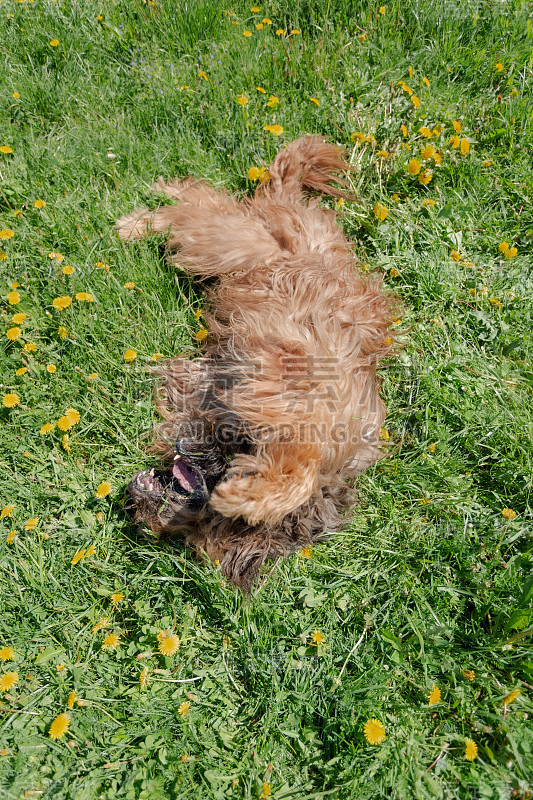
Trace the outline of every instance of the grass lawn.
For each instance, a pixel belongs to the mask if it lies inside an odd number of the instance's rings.
[[[231,799],[530,798],[533,791],[533,691],[532,454],[533,34],[530,2],[430,0],[376,4],[363,0],[273,0],[265,4],[170,0],[94,3],[72,0],[1,0],[0,97],[0,442],[0,796],[1,800]],[[198,175],[241,195],[255,189],[248,169],[266,166],[283,143],[305,133],[320,133],[348,148],[354,168],[350,182],[363,203],[339,203],[339,218],[364,269],[379,273],[403,301],[401,355],[383,370],[383,394],[390,409],[382,442],[391,455],[359,480],[359,502],[342,534],[279,565],[247,598],[224,582],[215,565],[198,563],[180,543],[161,543],[131,524],[123,509],[123,490],[132,473],[150,462],[142,447],[156,414],[150,365],[180,352],[198,353],[203,334],[201,287],[166,264],[158,239],[124,246],[113,232],[114,219],[143,202],[157,203],[148,190],[158,176]]]

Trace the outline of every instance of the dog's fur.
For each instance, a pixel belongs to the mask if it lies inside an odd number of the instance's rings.
[[[135,474],[128,489],[138,521],[144,521],[155,533],[181,532],[199,552],[218,562],[224,574],[235,584],[247,589],[265,560],[290,554],[342,526],[341,512],[353,502],[352,479],[382,456],[377,443],[386,408],[378,395],[377,362],[391,351],[392,300],[377,278],[362,274],[335,219],[335,213],[318,207],[318,198],[308,200],[306,190],[343,197],[331,183],[345,184],[336,174],[348,168],[341,150],[318,136],[306,136],[280,150],[269,170],[270,179],[260,184],[254,198],[243,202],[192,179],[159,182],[155,187],[177,203],[151,211],[141,208],[117,221],[118,234],[124,240],[141,238],[152,232],[167,233],[171,260],[199,278],[218,278],[206,288],[212,311],[207,317],[209,335],[203,356],[194,360],[176,357],[159,370],[164,378],[160,408],[164,421],[156,427],[153,449],[162,457],[163,467]]]

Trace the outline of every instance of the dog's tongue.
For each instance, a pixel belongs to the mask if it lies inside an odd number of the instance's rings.
[[[189,468],[185,462],[181,460],[174,461],[174,463],[172,471],[174,476],[178,481],[183,489],[188,492],[193,492],[200,488],[200,482],[195,473],[191,468]]]

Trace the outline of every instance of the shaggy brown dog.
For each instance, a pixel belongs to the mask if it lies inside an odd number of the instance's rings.
[[[341,512],[354,501],[349,481],[382,456],[377,443],[386,408],[378,395],[377,362],[391,351],[391,298],[383,292],[379,280],[361,274],[332,211],[320,209],[316,198],[306,203],[305,189],[342,197],[343,192],[331,186],[337,172],[348,168],[341,150],[317,136],[306,136],[280,150],[269,170],[270,180],[260,185],[254,198],[242,202],[193,179],[158,182],[156,187],[178,203],[155,210],[139,209],[117,221],[118,236],[126,240],[166,231],[172,260],[200,278],[219,278],[206,288],[213,312],[208,317],[209,335],[204,355],[194,360],[178,357],[164,365],[161,411],[165,421],[157,426],[153,449],[162,456],[163,467],[136,474],[128,487],[137,517],[157,533],[181,532],[197,550],[218,561],[228,580],[247,589],[265,560],[288,555],[341,527]]]

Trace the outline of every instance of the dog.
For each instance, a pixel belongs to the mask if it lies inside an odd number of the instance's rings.
[[[380,278],[365,273],[358,265],[333,211],[319,207],[320,195],[348,198],[344,173],[349,167],[343,150],[317,135],[310,135],[293,141],[279,151],[253,198],[238,199],[192,178],[157,183],[155,187],[175,202],[152,211],[142,207],[118,220],[115,227],[122,240],[140,239],[151,233],[166,233],[170,261],[206,282],[208,335],[203,354],[199,358],[175,357],[159,369],[163,382],[159,395],[159,410],[164,420],[155,428],[152,451],[158,454],[161,465],[135,474],[127,489],[137,522],[143,522],[157,534],[181,533],[200,555],[208,554],[231,583],[249,591],[264,561],[288,556],[343,526],[343,514],[354,502],[353,479],[380,458],[379,433],[387,410],[379,396],[378,362],[393,351],[394,297],[387,293]]]

